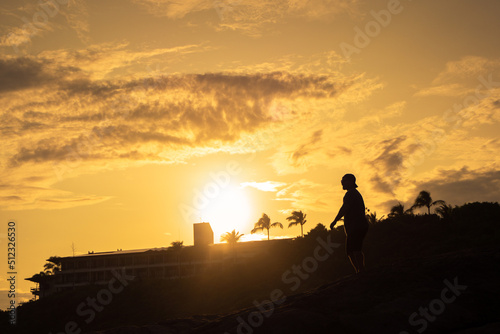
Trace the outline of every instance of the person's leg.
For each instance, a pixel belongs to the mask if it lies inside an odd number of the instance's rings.
[[[356,273],[358,273],[358,269],[356,259],[354,255],[353,249],[353,238],[352,234],[346,236],[346,253]]]
[[[354,260],[359,273],[365,270],[365,257],[363,252],[362,251],[362,247],[364,239],[367,233],[368,227],[367,225],[366,228],[363,229],[356,233],[356,236],[352,248]]]
[[[357,269],[357,273],[364,271],[365,267],[364,258],[364,253],[361,251],[354,251],[353,254],[355,265],[356,263],[355,268]]]
[[[350,261],[356,273],[358,273],[358,269],[357,260],[355,256],[352,252],[351,252],[347,254]]]
[[[348,237],[346,243],[346,248],[350,261],[354,268],[356,273],[363,272],[365,268],[364,255],[362,251],[362,246],[363,240],[366,234],[366,230],[361,230],[357,231],[353,231]]]

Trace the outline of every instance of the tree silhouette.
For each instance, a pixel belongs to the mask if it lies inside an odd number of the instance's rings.
[[[429,192],[424,190],[419,193],[419,194],[416,199],[415,202],[411,208],[412,209],[414,208],[427,207],[428,211],[428,214],[430,214],[430,207],[437,204],[445,204],[445,201],[441,200],[432,201],[432,199]]]
[[[371,213],[369,209],[367,207],[366,210],[366,214],[367,220],[368,220],[370,224],[376,224],[382,221],[384,216],[383,214],[380,218],[377,218],[377,216],[376,212]],[[404,207],[403,210],[404,212]]]
[[[240,234],[240,233],[235,231],[235,229],[234,228],[232,232],[227,232],[221,236],[220,240],[223,242],[227,242],[230,245],[235,245],[244,234]]]
[[[61,258],[57,256],[52,256],[46,261],[48,261],[44,266],[44,271],[46,275],[53,275],[57,272],[61,271]]]
[[[318,236],[323,236],[329,233],[326,227],[326,226],[321,223],[318,223],[317,225],[306,234],[305,238],[311,238],[315,241]]]
[[[181,275],[181,270],[180,255],[183,248],[183,241],[176,241],[172,242],[170,247],[168,248],[171,249],[173,251],[176,256],[177,262],[178,272],[178,276],[180,279]]]
[[[244,234],[241,234],[233,229],[233,231],[231,232],[227,232],[221,236],[220,240],[223,242],[227,242],[230,246],[232,250],[233,254],[233,260],[235,263],[236,259],[236,244],[239,240]]]
[[[412,209],[405,210],[404,206],[402,203],[398,202],[398,204],[394,206],[390,209],[390,213],[388,214],[388,218],[394,218],[403,216],[411,213],[412,211]]]
[[[437,214],[444,220],[450,220],[452,217],[453,209],[452,205],[444,204],[446,203],[441,203],[440,206],[435,209],[436,214]]]
[[[301,231],[301,237],[303,237],[303,225],[308,221],[305,219],[307,215],[305,214],[301,211],[293,211],[291,216],[287,217],[286,220],[290,221],[288,228],[293,227],[291,226],[299,225],[300,223]]]
[[[283,229],[283,225],[280,222],[270,223],[271,220],[267,214],[263,213],[261,218],[255,223],[254,228],[253,230],[252,228],[251,234],[253,234],[259,231],[263,231],[265,229],[267,230],[268,238],[269,241],[269,232],[270,228],[275,227],[279,227]]]

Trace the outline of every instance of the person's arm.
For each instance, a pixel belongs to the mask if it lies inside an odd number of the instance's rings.
[[[349,206],[349,202],[345,196],[343,204],[334,220],[330,225],[330,228],[333,229],[333,228],[338,221],[343,217],[348,210]],[[346,195],[347,197],[347,194]]]
[[[345,202],[344,204],[340,209],[337,215],[333,221],[330,225],[330,228],[333,229],[336,223],[344,216],[346,211],[346,207]]]

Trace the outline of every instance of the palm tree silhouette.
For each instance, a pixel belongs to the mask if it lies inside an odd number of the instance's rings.
[[[52,256],[46,261],[48,261],[44,266],[44,271],[46,275],[53,275],[57,272],[61,271],[61,258],[57,256]]]
[[[402,203],[398,202],[398,204],[394,206],[390,209],[390,213],[388,214],[388,218],[393,218],[403,216],[408,214],[412,212],[412,208],[406,210],[405,211],[404,206]]]
[[[429,192],[424,190],[419,193],[419,194],[416,199],[415,202],[411,208],[412,209],[414,208],[427,207],[428,211],[429,216],[430,214],[430,207],[437,204],[445,204],[445,201],[441,200],[432,201],[432,199]]]
[[[288,228],[293,227],[291,226],[299,225],[300,223],[301,231],[301,237],[303,237],[303,225],[308,221],[305,219],[307,215],[305,214],[301,211],[293,211],[291,216],[287,217],[286,220],[290,221]]]
[[[267,214],[263,213],[262,216],[254,226],[254,229],[252,229],[251,234],[253,234],[259,231],[263,231],[265,229],[267,230],[268,238],[269,241],[269,232],[270,228],[275,227],[279,227],[283,229],[283,225],[280,222],[270,223],[271,220]]]
[[[180,256],[183,246],[183,241],[175,241],[173,242],[172,242],[170,247],[168,248],[171,249],[173,251],[176,256],[177,260],[178,274],[179,279],[181,276],[181,269]]]
[[[451,219],[453,211],[453,209],[452,205],[444,204],[446,203],[441,203],[439,207],[435,209],[435,211],[443,220],[447,220]]]
[[[244,234],[240,234],[240,233],[235,231],[235,229],[234,228],[232,232],[227,232],[221,236],[221,241],[226,242],[231,245],[235,245]]]
[[[370,224],[376,224],[382,221],[384,216],[383,214],[380,218],[377,218],[377,216],[376,212],[371,213],[369,209],[367,207],[366,210],[366,216]],[[404,208],[403,206],[403,210],[404,212]]]
[[[236,262],[236,244],[239,240],[244,234],[241,234],[233,229],[233,231],[231,232],[227,232],[221,236],[220,240],[223,242],[227,242],[230,246],[232,250],[233,254],[233,261]]]

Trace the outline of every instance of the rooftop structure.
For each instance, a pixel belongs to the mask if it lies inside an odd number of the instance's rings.
[[[214,244],[214,234],[211,227],[209,223],[205,222],[201,223],[193,224],[194,244],[194,246],[206,246],[212,244]]]

